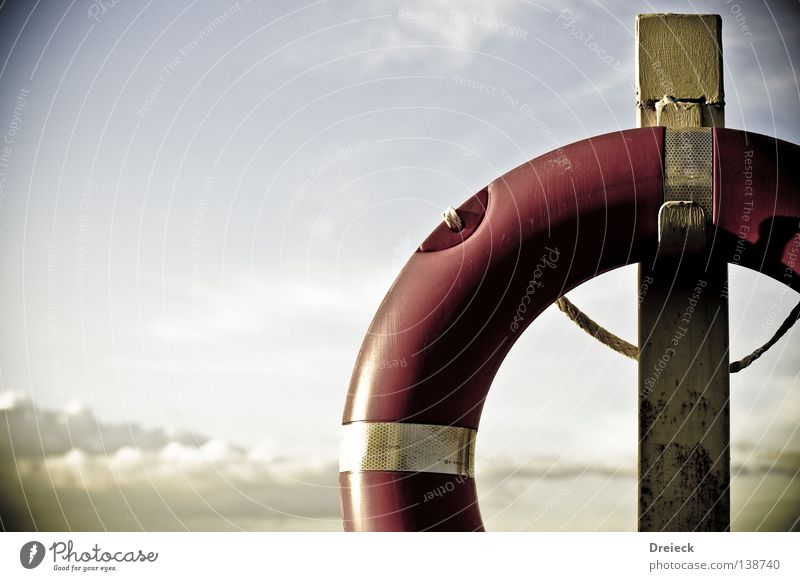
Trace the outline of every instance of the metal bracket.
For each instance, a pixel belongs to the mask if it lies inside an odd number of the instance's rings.
[[[705,249],[707,236],[707,223],[706,214],[699,204],[688,201],[669,201],[660,206],[658,218],[658,253],[663,256],[680,256],[684,254],[699,254]]]

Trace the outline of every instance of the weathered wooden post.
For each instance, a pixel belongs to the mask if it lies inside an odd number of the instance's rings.
[[[717,15],[646,14],[636,17],[636,70],[637,126],[665,125],[664,200],[660,218],[662,239],[649,260],[641,263],[639,277],[639,501],[638,524],[640,531],[727,531],[730,526],[730,453],[727,264],[715,264],[708,260],[708,249],[712,242],[713,186],[712,127],[724,127],[724,111],[721,36],[721,18]]]

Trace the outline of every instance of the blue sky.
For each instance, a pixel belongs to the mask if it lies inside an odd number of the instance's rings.
[[[439,213],[524,161],[564,144],[634,125],[634,17],[639,12],[718,12],[723,18],[727,125],[800,143],[798,63],[800,26],[797,3],[673,2],[455,2],[137,2],[123,0],[105,5],[77,0],[71,3],[5,2],[0,6],[0,131],[12,140],[0,203],[0,391],[10,409],[68,410],[100,426],[74,445],[102,464],[103,448],[92,447],[111,424],[190,435],[181,444],[200,450],[208,440],[225,443],[212,450],[258,450],[257,458],[278,458],[325,473],[320,486],[332,487],[344,395],[358,348],[377,306],[407,258],[439,220]],[[613,489],[608,473],[626,474],[636,457],[636,365],[596,344],[551,307],[514,347],[496,380],[484,413],[478,450],[479,470],[512,492],[489,487],[501,528],[530,526],[536,498],[556,498],[562,485],[518,476],[532,466],[581,467]],[[732,378],[734,463],[759,467],[755,486],[770,487],[764,459],[800,453],[797,353],[800,335],[792,331],[752,368]],[[762,276],[731,267],[731,351],[735,359],[767,340],[798,298]],[[628,268],[599,277],[569,295],[592,316],[630,341],[636,336],[636,269]],[[576,479],[569,506],[584,506],[594,485]],[[790,478],[762,501],[773,507],[782,491],[800,498],[796,479]],[[635,497],[629,497],[614,526],[633,515]],[[516,501],[524,503],[526,518],[506,515]],[[171,438],[147,443],[158,457]],[[533,486],[555,486],[544,495],[531,492]],[[335,505],[322,520],[333,523]]]

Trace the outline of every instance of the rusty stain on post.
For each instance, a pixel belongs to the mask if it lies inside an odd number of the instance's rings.
[[[708,264],[699,225],[693,217],[685,231],[678,226],[663,231],[670,239],[661,243],[661,251],[654,249],[652,257],[640,264],[639,346],[639,499],[638,526],[640,531],[727,531],[730,526],[730,484],[727,265]],[[721,20],[718,15],[647,14],[637,16],[636,65],[637,126],[667,126],[669,148],[695,147],[693,156],[710,155],[706,147],[696,147],[688,133],[682,142],[679,128],[724,126],[724,99],[722,75]],[[692,184],[696,188],[683,188],[679,167],[676,175],[665,171],[665,200],[675,200],[675,190],[690,199],[676,200],[707,205],[703,190],[711,186],[709,177]],[[691,251],[675,252],[676,243],[689,242]],[[675,208],[666,208],[668,220]]]

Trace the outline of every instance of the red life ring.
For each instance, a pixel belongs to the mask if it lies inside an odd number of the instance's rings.
[[[360,531],[483,530],[473,472],[475,440],[482,407],[496,372],[518,336],[544,309],[565,293],[594,276],[652,255],[657,245],[658,211],[664,201],[665,132],[662,127],[621,131],[581,141],[537,158],[507,173],[469,199],[457,210],[464,227],[457,233],[443,224],[434,230],[409,260],[378,309],[358,356],[345,405],[340,466],[340,499],[345,530]],[[712,260],[731,262],[757,270],[797,290],[800,282],[800,147],[773,138],[727,129],[708,129],[708,144],[713,138],[713,225],[709,243]]]

